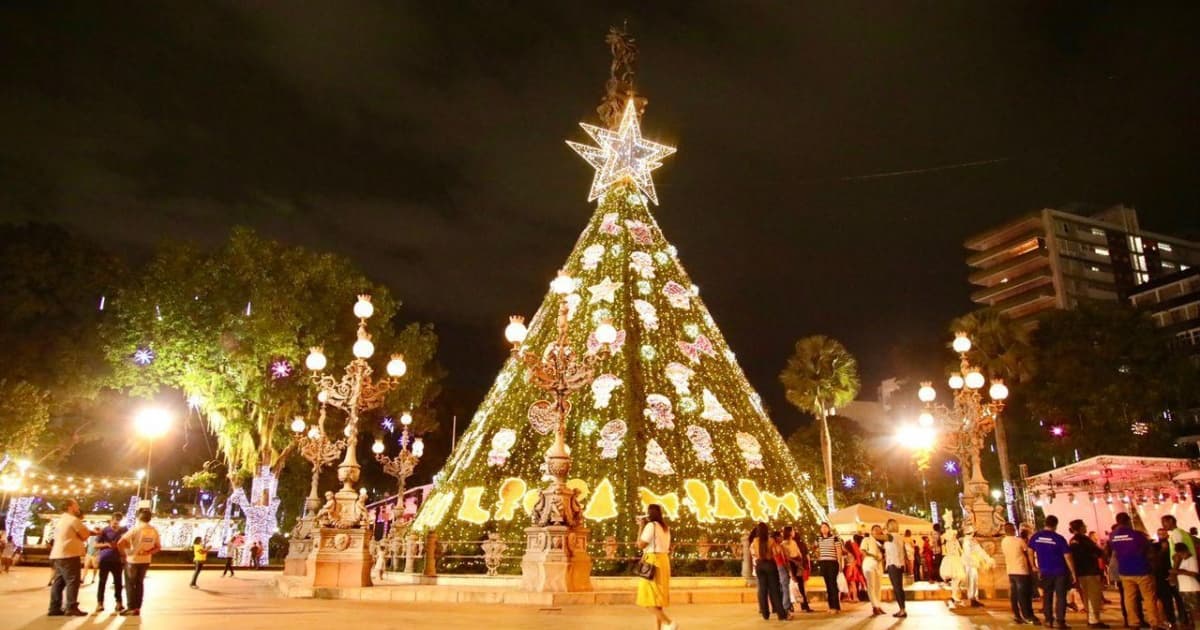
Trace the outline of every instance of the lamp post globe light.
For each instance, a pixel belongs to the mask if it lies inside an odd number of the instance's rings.
[[[314,515],[315,525],[321,527],[319,538],[330,538],[330,546],[317,540],[308,564],[316,569],[306,574],[315,586],[371,586],[369,542],[364,529],[369,523],[368,513],[355,488],[362,471],[357,458],[358,426],[361,414],[381,408],[387,394],[398,386],[408,369],[401,354],[392,354],[385,366],[385,377],[376,379],[368,360],[374,356],[376,348],[368,331],[368,320],[376,313],[370,295],[359,295],[352,312],[359,319],[355,341],[351,348],[353,359],[346,365],[340,378],[324,373],[328,361],[321,347],[313,347],[305,361],[322,407],[320,439],[326,441],[323,423],[325,406],[331,406],[346,413],[345,440],[345,455],[338,467],[338,479],[343,485]],[[318,471],[314,471],[314,485],[317,481]]]
[[[139,471],[139,479],[145,482],[145,495],[139,505],[141,507],[151,507],[150,473],[154,441],[167,433],[173,420],[172,413],[161,407],[149,406],[138,409],[133,418],[134,429],[137,435],[147,441],[147,460],[146,467],[143,471]]]
[[[545,455],[546,470],[551,478],[548,486],[542,490],[532,513],[532,527],[528,528],[526,550],[522,560],[522,589],[543,592],[550,581],[565,585],[568,591],[591,590],[591,560],[587,553],[587,534],[577,493],[566,485],[573,462],[566,441],[566,419],[571,407],[568,399],[572,393],[590,386],[595,377],[596,367],[611,355],[611,344],[616,340],[617,332],[611,321],[603,320],[593,332],[600,345],[597,353],[580,355],[570,346],[567,295],[575,290],[575,281],[562,270],[550,284],[552,292],[560,298],[556,322],[556,335],[541,352],[524,347],[529,333],[522,317],[512,316],[504,332],[514,358],[525,365],[530,382],[543,391],[552,400],[539,400],[532,405],[542,411],[540,415],[554,431],[554,440]]]
[[[930,454],[935,446],[952,453],[963,470],[966,520],[978,536],[995,536],[1004,520],[1016,521],[1013,497],[1013,487],[1008,473],[1006,444],[1000,419],[1009,391],[1001,379],[992,379],[985,401],[982,391],[988,382],[981,370],[970,363],[968,353],[974,345],[966,333],[958,332],[951,345],[959,355],[959,371],[952,374],[946,382],[953,393],[952,408],[936,403],[937,393],[930,382],[924,382],[918,392],[918,399],[925,405],[915,427],[901,429],[897,436],[901,445],[913,450],[919,470],[923,473],[928,466]],[[1001,508],[994,508],[989,504],[990,488],[982,473],[981,454],[986,441],[994,429],[996,433],[996,441],[1005,488],[1003,493],[1008,513],[1006,518]],[[928,436],[918,436],[917,430],[928,431]]]

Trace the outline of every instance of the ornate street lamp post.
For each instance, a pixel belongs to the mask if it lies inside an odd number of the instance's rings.
[[[375,313],[369,295],[360,295],[352,311],[359,319],[356,342],[351,346],[354,357],[345,368],[341,379],[323,373],[328,361],[320,347],[312,348],[306,360],[306,366],[312,373],[311,378],[318,390],[318,400],[347,413],[345,457],[338,466],[338,478],[343,487],[325,502],[315,516],[320,532],[316,547],[308,560],[308,576],[314,580],[314,586],[371,586],[369,540],[365,533],[365,525],[369,522],[364,498],[355,489],[361,471],[356,452],[360,414],[380,408],[387,393],[395,388],[408,369],[401,354],[393,354],[386,366],[386,377],[376,380],[372,378],[373,370],[367,362],[374,354],[375,348],[367,329],[367,320]]]
[[[526,365],[529,381],[553,398],[553,402],[540,400],[530,407],[548,411],[553,424],[554,440],[545,455],[546,469],[552,479],[548,487],[543,489],[532,513],[533,527],[527,528],[527,548],[522,561],[523,589],[535,591],[565,590],[570,591],[591,590],[590,574],[591,560],[587,553],[587,529],[583,527],[583,519],[577,491],[566,486],[572,462],[565,438],[567,415],[571,406],[568,399],[572,393],[589,386],[594,379],[596,365],[609,355],[610,344],[616,340],[617,332],[609,320],[600,323],[594,333],[600,347],[598,353],[581,356],[572,349],[569,342],[568,306],[565,296],[574,291],[574,281],[561,270],[550,286],[560,300],[556,323],[558,337],[539,354],[522,347],[528,333],[522,318],[513,316],[505,330],[505,337],[512,345],[512,356]]]
[[[404,412],[401,416],[402,433],[399,440],[401,451],[393,458],[385,454],[386,448],[382,440],[376,440],[372,447],[376,459],[381,465],[385,474],[397,479],[396,505],[384,536],[380,543],[380,549],[392,562],[393,570],[397,570],[399,561],[408,527],[402,520],[405,503],[406,479],[411,476],[424,451],[424,440],[419,437],[413,438],[409,429],[413,420],[410,412]]]
[[[305,501],[303,515],[289,534],[289,552],[285,562],[284,575],[304,575],[306,571],[306,560],[311,551],[316,512],[321,503],[318,492],[319,478],[323,468],[337,460],[345,446],[345,439],[331,440],[325,431],[325,405],[322,404],[317,424],[308,426],[302,416],[295,417],[290,428],[295,434],[295,445],[302,457],[312,465],[312,471],[309,494]]]
[[[400,452],[394,457],[390,457],[385,454],[385,446],[382,440],[377,440],[372,448],[376,459],[382,466],[384,473],[397,479],[398,483],[397,492],[397,508],[393,513],[393,522],[401,516],[403,509],[403,499],[406,488],[406,479],[411,476],[416,465],[423,455],[424,449],[423,439],[419,437],[413,438],[409,428],[412,422],[412,416],[408,411],[401,415],[402,434],[399,441],[401,448]]]
[[[920,417],[918,430],[927,433],[908,441],[917,453],[919,467],[928,466],[928,454],[935,444],[953,454],[958,460],[967,480],[964,486],[964,500],[967,524],[972,525],[977,536],[991,536],[996,534],[1005,519],[988,503],[989,485],[982,473],[981,452],[1005,405],[1009,390],[1000,379],[993,379],[988,392],[989,401],[984,400],[982,390],[987,380],[981,371],[970,363],[967,355],[972,345],[966,333],[958,332],[951,347],[959,354],[960,370],[949,377],[948,385],[954,391],[952,408],[935,403],[937,393],[930,382],[923,383],[917,395],[926,407]],[[1008,503],[1011,511],[1011,489],[1006,487],[1006,494],[1010,499]]]

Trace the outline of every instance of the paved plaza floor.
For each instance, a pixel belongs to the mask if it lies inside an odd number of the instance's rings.
[[[632,606],[588,606],[541,609],[535,607],[492,605],[404,604],[357,601],[301,600],[280,598],[270,583],[276,573],[243,571],[234,578],[221,578],[219,569],[202,573],[199,590],[189,589],[190,571],[151,571],[146,582],[146,600],[141,618],[113,616],[110,594],[106,612],[86,617],[46,617],[48,594],[46,568],[20,566],[8,575],[0,575],[0,630],[64,629],[69,630],[116,630],[127,627],[160,630],[348,630],[352,628],[416,628],[490,630],[537,628],[566,628],[570,630],[654,630],[653,619],[646,611]],[[762,621],[753,604],[683,605],[668,610],[685,630],[718,629],[722,630],[765,629],[776,627],[882,630],[927,630],[1029,628],[1008,623],[1007,602],[991,601],[986,609],[950,610],[941,602],[914,602],[909,605],[909,618],[901,620],[886,616],[870,619],[865,605],[849,604],[843,615],[809,614],[790,622]],[[81,608],[90,612],[95,608],[96,585],[81,588]],[[1070,614],[1068,621],[1073,628],[1087,628],[1082,615]],[[1106,610],[1106,620],[1115,627],[1119,622],[1119,609]]]

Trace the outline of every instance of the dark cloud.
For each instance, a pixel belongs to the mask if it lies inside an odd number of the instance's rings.
[[[713,2],[598,3],[426,2],[29,3],[0,10],[0,219],[55,219],[118,247],[144,247],[164,237],[214,243],[234,224],[249,224],[281,239],[345,253],[396,290],[411,316],[438,322],[455,384],[477,394],[503,360],[499,329],[507,313],[531,311],[591,212],[584,200],[591,173],[561,142],[583,138],[575,123],[591,118],[608,68],[603,31],[626,16],[642,45],[641,88],[651,99],[644,130],[652,138],[677,143],[681,151],[658,172],[661,222],[752,378],[785,423],[794,422],[774,379],[795,337],[818,332],[841,337],[864,363],[868,383],[888,374],[888,347],[904,341],[938,339],[948,318],[970,308],[961,241],[965,236],[1018,212],[1076,201],[1135,204],[1151,231],[1196,230],[1199,84],[1196,8],[1092,3],[851,3]],[[863,180],[855,176],[1004,158],[975,167]]]

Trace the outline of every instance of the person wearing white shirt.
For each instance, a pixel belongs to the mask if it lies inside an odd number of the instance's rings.
[[[641,531],[637,544],[642,551],[642,563],[654,566],[654,574],[652,579],[638,578],[636,604],[642,607],[651,608],[656,618],[656,629],[661,630],[677,630],[678,625],[671,620],[664,609],[669,603],[671,573],[670,568],[669,553],[671,541],[669,525],[664,517],[662,507],[657,504],[650,504],[647,508],[647,517],[638,519]]]
[[[1200,577],[1200,563],[1185,542],[1179,542],[1174,545],[1173,568],[1170,573],[1177,579],[1179,593],[1194,624],[1200,616]]]
[[[867,583],[868,597],[872,607],[872,616],[883,614],[881,606],[881,588],[884,569],[883,545],[880,541],[884,536],[882,527],[875,525],[871,528],[870,535],[864,538],[860,548],[864,557],[862,569]]]
[[[138,512],[138,523],[121,537],[119,544],[120,548],[126,550],[127,558],[126,576],[127,608],[121,616],[140,616],[140,611],[144,598],[144,581],[153,555],[161,550],[161,539],[158,531],[150,523],[153,515],[149,509],[143,509]]]
[[[86,527],[81,519],[82,513],[80,506],[74,499],[68,499],[64,506],[64,512],[55,523],[53,544],[49,556],[53,569],[48,616],[87,616],[78,606],[78,596],[82,571],[82,558],[85,553],[85,542],[90,537],[99,534],[99,530],[91,530]]]
[[[1005,523],[1004,528],[1004,537],[1001,541],[1001,549],[1009,579],[1010,602],[1014,623],[1039,623],[1032,607],[1033,585],[1029,562],[1029,549],[1024,539],[1016,535],[1016,529],[1013,523]]]

